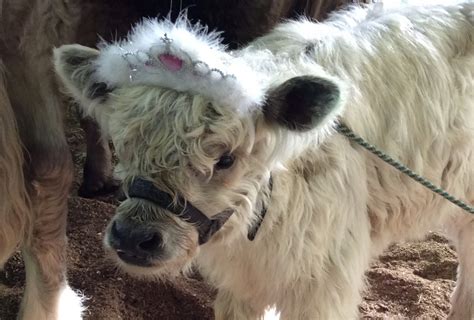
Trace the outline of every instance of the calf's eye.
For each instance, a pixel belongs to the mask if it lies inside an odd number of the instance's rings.
[[[235,158],[232,154],[226,153],[220,157],[218,161],[215,165],[215,167],[217,170],[221,170],[230,168],[233,164],[235,160]]]

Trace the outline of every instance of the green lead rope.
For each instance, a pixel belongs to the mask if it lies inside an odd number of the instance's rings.
[[[389,164],[410,177],[430,190],[435,193],[441,196],[469,213],[474,214],[474,207],[473,207],[458,199],[454,197],[443,189],[435,185],[431,182],[413,171],[401,163],[397,161],[373,145],[372,145],[367,142],[361,137],[357,135],[350,129],[345,125],[340,122],[336,128],[337,131],[358,144],[372,153],[378,157],[385,162]]]

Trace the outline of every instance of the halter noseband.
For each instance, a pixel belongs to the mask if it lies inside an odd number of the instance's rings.
[[[159,189],[150,181],[137,176],[133,181],[129,188],[128,193],[130,198],[137,198],[147,200],[164,209],[172,213],[181,219],[196,226],[199,236],[199,245],[204,244],[220,229],[233,213],[233,210],[228,209],[221,212],[211,219],[183,198],[179,197],[177,202],[173,202],[173,197],[167,193]],[[255,225],[250,228],[248,235],[248,239],[252,241],[254,239],[266,213],[267,207],[263,206],[259,219]],[[270,191],[272,188],[272,180],[270,177]]]

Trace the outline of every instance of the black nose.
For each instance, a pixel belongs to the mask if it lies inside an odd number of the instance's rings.
[[[153,259],[158,257],[162,250],[162,237],[159,233],[143,226],[132,223],[120,221],[114,221],[110,229],[109,242],[110,246],[116,251],[118,256],[124,261],[131,264],[142,266],[151,266]]]

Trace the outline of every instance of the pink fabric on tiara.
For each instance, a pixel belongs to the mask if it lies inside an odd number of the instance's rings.
[[[157,57],[163,65],[169,70],[175,72],[181,70],[183,66],[183,60],[173,55],[169,54],[161,54]]]

